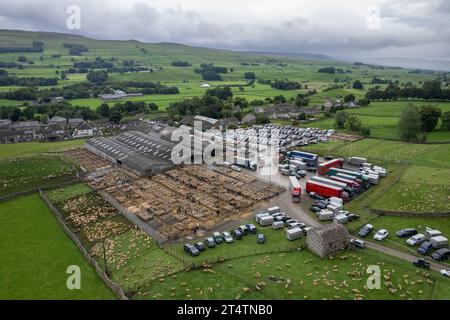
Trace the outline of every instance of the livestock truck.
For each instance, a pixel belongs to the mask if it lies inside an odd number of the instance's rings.
[[[295,176],[289,176],[289,189],[292,196],[292,200],[295,202],[300,202],[301,196],[301,187],[298,180]]]
[[[344,163],[343,159],[334,159],[323,163],[320,163],[318,166],[318,171],[317,171],[319,175],[325,175],[331,167],[332,168],[342,168]]]
[[[317,166],[318,160],[318,156],[319,155],[306,152],[298,151],[289,151],[287,154],[289,158],[297,159],[301,159],[302,160],[310,166]]]
[[[335,197],[343,199],[344,201],[348,201],[349,200],[349,196],[347,192],[342,188],[330,185],[320,182],[310,180],[306,182],[306,192],[311,193],[309,192],[314,192],[319,195],[326,198]]]
[[[355,190],[351,187],[349,187],[346,183],[330,179],[319,176],[315,176],[311,178],[311,180],[334,186],[344,189],[351,197],[353,197],[355,193]]]

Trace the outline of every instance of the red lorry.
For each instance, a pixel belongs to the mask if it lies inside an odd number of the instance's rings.
[[[318,174],[323,175],[327,174],[328,170],[331,168],[342,168],[344,163],[343,159],[334,159],[323,163],[320,163],[318,166]]]
[[[349,196],[347,192],[345,192],[342,188],[319,182],[310,180],[306,182],[306,189],[307,193],[314,192],[319,195],[326,198],[334,197],[338,197],[344,200],[345,202],[349,200]]]

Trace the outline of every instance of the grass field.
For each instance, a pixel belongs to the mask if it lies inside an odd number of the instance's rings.
[[[0,195],[5,195],[52,185],[69,181],[74,179],[72,168],[69,164],[65,163],[59,156],[32,156],[10,159],[0,160]]]
[[[80,146],[84,143],[85,139],[75,139],[77,140],[72,140],[57,142],[29,142],[10,144],[0,144],[0,159],[5,158],[15,157],[27,155],[34,154],[49,152],[58,151],[73,147]]]
[[[64,232],[37,193],[29,196],[22,197],[9,201],[0,203],[0,258],[2,262],[0,266],[0,280],[1,286],[0,299],[115,299],[114,294],[105,286],[92,267],[88,265],[84,258],[70,238]],[[81,270],[81,290],[68,290],[66,286],[67,275],[66,270],[69,265],[78,265]]]
[[[348,109],[345,111],[358,116],[362,123],[362,126],[369,128],[371,131],[371,136],[376,138],[393,139],[398,139],[399,137],[398,125],[401,112],[410,103],[419,107],[423,105],[432,105],[439,108],[444,112],[450,111],[450,102],[443,102],[409,101],[395,101],[391,102],[372,102],[368,107],[353,109]],[[436,129],[427,134],[427,141],[433,142],[444,141],[450,141],[450,132],[442,131],[440,129],[440,122]],[[327,129],[334,127],[335,122],[333,118],[325,118],[318,121],[312,122],[311,126]]]
[[[442,278],[435,273],[429,274],[418,271],[406,262],[368,250],[357,252],[347,251],[328,259],[321,259],[307,250],[299,252],[250,256],[230,260],[194,271],[179,273],[159,281],[154,281],[136,296],[141,299],[289,299],[428,299],[448,299],[450,295],[449,280]],[[368,275],[366,271],[368,265],[379,265],[382,273],[383,281],[379,290],[367,290],[365,286]],[[440,291],[434,290],[438,284]]]

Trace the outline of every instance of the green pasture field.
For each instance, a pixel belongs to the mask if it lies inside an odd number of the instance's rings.
[[[317,299],[448,299],[450,295],[448,280],[434,273],[426,273],[413,268],[410,264],[393,257],[382,255],[375,251],[370,250],[358,251],[345,251],[330,258],[321,259],[307,250],[297,252],[255,255],[230,260],[188,272],[181,272],[158,281],[154,281],[135,296],[139,299],[297,299],[303,300]],[[379,265],[384,279],[379,290],[369,290],[365,288],[367,277],[366,269],[370,265]],[[434,289],[439,284],[439,291]]]
[[[52,214],[37,193],[0,203],[0,240],[2,244],[0,248],[0,281],[2,285],[0,292],[0,299],[115,299],[115,295],[108,289],[97,275],[94,270],[86,261],[73,242],[64,232]],[[81,268],[81,290],[68,290],[66,284],[68,276],[66,272],[67,266],[76,265]]]
[[[354,109],[346,109],[347,112],[357,115],[361,121],[363,127],[368,127],[371,131],[371,136],[376,138],[393,139],[399,139],[398,123],[402,110],[409,104],[413,104],[419,107],[423,105],[432,105],[439,108],[444,112],[450,111],[450,102],[420,101],[395,101],[393,102],[371,102],[370,106]],[[440,129],[440,122],[435,129],[427,134],[427,141],[433,142],[442,141],[450,141],[450,132],[442,131]],[[326,129],[335,127],[335,122],[334,118],[324,118],[310,124],[312,126]]]
[[[5,195],[23,191],[26,191],[69,181],[74,180],[72,167],[57,156],[31,156],[33,157],[28,157],[0,160],[0,195]]]
[[[0,144],[0,159],[15,157],[48,152],[60,151],[83,145],[86,139],[76,139],[74,140],[70,140],[58,142],[29,142],[9,144]]]

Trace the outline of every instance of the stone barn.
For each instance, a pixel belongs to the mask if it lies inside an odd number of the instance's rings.
[[[307,246],[309,250],[318,255],[322,257],[328,256],[348,247],[350,239],[350,236],[347,230],[342,224],[332,223],[315,228],[309,231],[307,237]]]

